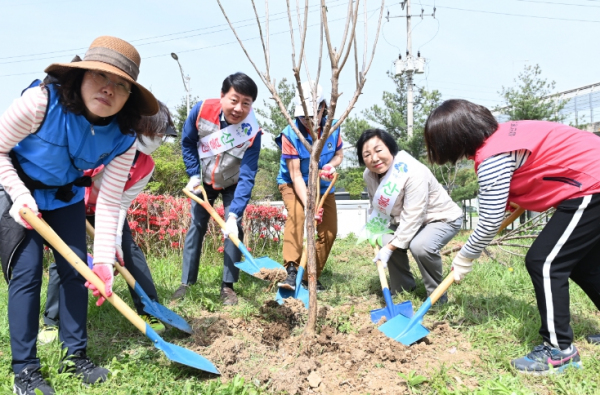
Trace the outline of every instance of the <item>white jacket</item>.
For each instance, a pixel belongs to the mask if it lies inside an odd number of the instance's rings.
[[[455,221],[463,215],[461,208],[453,201],[429,169],[425,165],[413,158],[414,162],[410,163],[411,169],[410,176],[405,178],[405,181],[391,211],[392,218],[391,223],[398,226],[390,243],[398,248],[407,249],[411,241],[422,226],[438,221],[449,222]],[[373,208],[373,198],[380,183],[380,177],[366,168],[363,175],[371,204],[370,213]]]

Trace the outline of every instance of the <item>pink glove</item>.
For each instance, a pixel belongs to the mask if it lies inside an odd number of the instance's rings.
[[[326,164],[321,170],[319,174],[321,179],[325,181],[329,181],[333,180],[334,174],[336,173],[336,169],[333,165]]]
[[[317,211],[319,212],[315,214],[315,217],[314,217],[317,223],[317,225],[320,225],[322,222],[323,218],[324,208],[321,208]]]
[[[101,263],[96,263],[92,270],[104,283],[106,296],[109,297],[112,295],[112,287],[114,279],[113,270],[113,265],[109,264]],[[101,306],[106,299],[94,285],[88,281],[86,281],[85,286],[92,291],[93,297],[98,297],[97,306]]]

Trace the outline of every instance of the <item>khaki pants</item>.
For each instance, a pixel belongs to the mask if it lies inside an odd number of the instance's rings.
[[[279,189],[282,195],[283,201],[287,210],[287,219],[285,225],[283,241],[283,254],[284,264],[286,268],[292,263],[296,268],[299,266],[303,248],[304,228],[304,207],[294,191],[292,184],[280,184]],[[318,237],[316,241],[317,265],[317,278],[320,276],[324,268],[337,234],[337,209],[334,195],[330,194],[326,199],[323,206],[324,209],[323,220],[321,224],[317,226]]]

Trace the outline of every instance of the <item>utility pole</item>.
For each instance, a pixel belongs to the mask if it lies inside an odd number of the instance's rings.
[[[425,16],[431,16],[435,18],[435,14],[436,8],[434,7],[432,14],[425,15],[423,9],[421,9],[421,13],[417,15],[410,15],[410,0],[404,0],[401,4],[402,8],[406,10],[406,16],[396,16],[399,18],[405,17],[407,21],[407,42],[406,59],[402,60],[401,54],[395,64],[397,76],[406,73],[407,95],[407,133],[408,137],[412,137],[413,133],[414,117],[413,113],[414,103],[413,87],[414,89],[413,76],[415,74],[420,74],[424,73],[425,58],[421,58],[419,51],[416,58],[413,57],[412,48],[411,17],[418,16],[422,18]],[[387,19],[396,17],[390,17],[388,13]]]
[[[414,68],[410,68],[412,69],[407,69],[407,133],[409,137],[413,137],[413,108],[414,104],[413,95],[413,76]],[[406,0],[406,5],[407,33],[407,50],[406,52],[407,60],[412,59],[412,48],[411,25],[410,4],[410,0]]]

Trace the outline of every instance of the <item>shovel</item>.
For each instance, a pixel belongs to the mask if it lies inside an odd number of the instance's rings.
[[[127,283],[136,293],[140,298],[144,306],[144,311],[160,320],[189,334],[192,334],[192,329],[188,323],[181,317],[174,312],[157,302],[149,298],[148,296],[128,270],[124,267],[117,263],[115,265],[116,270],[121,274]],[[93,239],[95,234],[94,228],[86,219],[86,230],[89,236]]]
[[[276,295],[275,299],[281,306],[284,302],[284,299],[289,298],[294,298],[302,301],[306,309],[310,308],[309,307],[309,291],[305,288],[301,284],[305,269],[307,261],[307,254],[305,250],[301,257],[301,261],[297,271],[296,282],[295,290],[288,289],[279,287]]]
[[[239,238],[233,235],[228,235],[229,239],[236,245],[245,257],[245,261],[235,263],[235,266],[241,270],[253,276],[260,272],[261,269],[279,269],[285,271],[285,268],[277,262],[266,256],[258,258],[253,257]],[[205,191],[202,189],[204,200],[187,189],[183,189],[183,191],[186,195],[204,208],[213,218],[222,229],[225,229],[226,225],[222,218],[218,215],[208,201]]]
[[[429,330],[422,325],[423,318],[426,313],[447,290],[454,281],[454,274],[451,272],[426,300],[412,318],[409,318],[399,315],[379,327],[379,330],[389,337],[405,345],[409,345],[425,337],[429,334]],[[509,225],[525,211],[518,205],[514,212],[502,222],[499,232]]]
[[[54,250],[62,255],[83,277],[94,285],[106,299],[138,329],[148,337],[153,343],[155,347],[164,352],[167,357],[172,361],[214,374],[220,374],[217,368],[207,359],[202,356],[182,347],[166,342],[121,299],[114,292],[110,297],[106,297],[104,284],[101,279],[94,274],[89,268],[62,240],[44,220],[38,218],[29,208],[25,207],[20,210],[20,215],[51,245]]]
[[[307,263],[307,245],[305,241],[300,264],[297,273],[295,290],[291,290],[279,287],[275,299],[279,304],[283,304],[285,299],[291,297],[301,300],[307,309],[309,308],[309,291],[302,286],[301,283]],[[326,191],[320,200],[316,210],[318,213],[323,206],[326,198],[337,180],[338,174],[336,173]],[[317,186],[320,187],[320,179],[319,182]]]
[[[412,302],[408,301],[398,304],[394,304],[392,298],[387,281],[385,270],[381,261],[377,261],[377,268],[384,298],[387,307],[371,310],[371,319],[373,323],[377,324],[383,316],[388,321],[400,314],[409,318],[413,316],[413,311]]]

